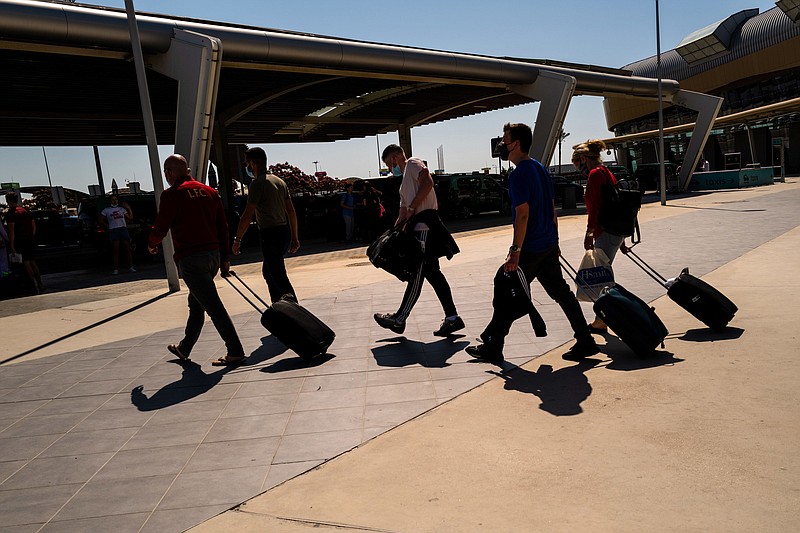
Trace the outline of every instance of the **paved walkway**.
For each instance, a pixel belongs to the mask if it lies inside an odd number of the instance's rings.
[[[661,289],[623,257],[615,264],[618,279],[656,307],[672,333],[658,358],[637,360],[612,335],[602,356],[578,365],[559,359],[571,332],[559,309],[536,287],[533,294],[548,325],[549,337],[537,339],[522,320],[511,330],[503,368],[471,362],[463,349],[489,320],[492,275],[510,241],[507,228],[458,237],[463,251],[444,267],[468,330],[447,341],[431,336],[442,315],[431,289],[425,289],[403,337],[379,329],[370,318],[373,312],[394,310],[404,286],[368,265],[358,252],[289,267],[302,301],[338,332],[330,357],[309,368],[263,331],[257,317],[221,279],[218,285],[251,355],[246,367],[218,370],[208,364],[225,350],[210,324],[193,354],[193,364],[180,367],[163,349],[179,337],[186,314],[184,292],[166,296],[163,288],[122,291],[119,298],[86,299],[0,319],[5,340],[0,359],[15,359],[0,367],[0,524],[16,531],[180,531],[235,507],[198,527],[202,530],[298,531],[335,524],[354,530],[424,531],[496,529],[613,530],[794,530],[798,524],[798,343],[795,332],[799,293],[793,280],[798,260],[800,183],[785,184],[676,199],[667,207],[647,205],[640,216],[645,242],[636,250],[661,271],[673,276],[686,264],[734,299],[742,309],[726,333],[715,337],[664,297]],[[560,218],[561,248],[573,264],[579,261],[585,216]],[[264,291],[257,264],[237,268],[249,283]]]

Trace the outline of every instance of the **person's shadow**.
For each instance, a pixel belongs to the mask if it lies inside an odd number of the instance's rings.
[[[183,361],[176,359],[169,361],[182,367],[180,379],[166,385],[148,397],[143,391],[144,385],[139,385],[131,390],[131,403],[136,406],[139,411],[153,411],[174,405],[202,395],[218,384],[226,374],[235,370],[245,369],[249,366],[256,365],[281,353],[262,343],[260,347],[250,354],[245,362],[241,365],[225,366],[214,372],[207,374],[203,371],[201,365],[191,360]]]
[[[404,336],[385,340],[393,341],[392,344],[386,344],[371,349],[373,356],[379,366],[386,367],[403,367],[413,365],[418,365],[430,368],[442,368],[451,365],[447,362],[452,356],[461,351],[470,343],[466,341],[453,341],[464,336],[453,336],[428,343],[406,339]]]
[[[591,395],[592,388],[585,374],[588,370],[596,366],[601,361],[596,359],[584,359],[575,365],[559,369],[554,372],[552,365],[542,364],[535,373],[521,367],[515,366],[498,371],[491,370],[487,371],[505,380],[505,389],[531,394],[538,397],[541,401],[539,408],[555,416],[573,416],[583,412],[581,403]]]

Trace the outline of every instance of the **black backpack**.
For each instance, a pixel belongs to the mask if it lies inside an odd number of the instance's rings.
[[[601,228],[609,233],[622,236],[633,236],[638,224],[637,218],[641,205],[642,194],[635,182],[620,180],[616,185],[606,184],[602,185],[602,205],[599,218]]]

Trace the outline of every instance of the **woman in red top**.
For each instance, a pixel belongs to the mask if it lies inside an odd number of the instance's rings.
[[[609,185],[613,186],[617,184],[617,180],[608,168],[604,166],[601,157],[601,152],[605,150],[606,146],[602,140],[596,139],[573,146],[572,162],[587,179],[584,201],[587,209],[588,219],[584,243],[584,248],[588,250],[596,248],[602,250],[612,263],[617,251],[621,250],[626,253],[625,236],[616,235],[603,230],[600,224],[600,213],[603,208],[603,185]],[[588,327],[594,333],[606,333],[607,327],[601,318],[597,317]]]

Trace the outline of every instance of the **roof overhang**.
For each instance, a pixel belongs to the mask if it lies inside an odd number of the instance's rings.
[[[630,76],[630,72],[599,67],[446,52],[151,14],[136,14],[144,53],[151,57],[167,52],[175,29],[184,29],[221,39],[223,59],[216,110],[219,124],[226,129],[226,138],[233,143],[318,142],[369,136],[527,103],[532,100],[508,89],[510,85],[533,84],[543,70],[575,77],[576,94],[657,97],[657,80]],[[0,145],[137,145],[145,142],[126,14],[123,10],[84,5],[19,0],[0,0],[0,67],[7,76],[0,100]],[[148,81],[159,144],[172,144],[175,132],[176,81],[149,70]],[[680,89],[677,82],[664,79],[663,92],[668,95]]]

